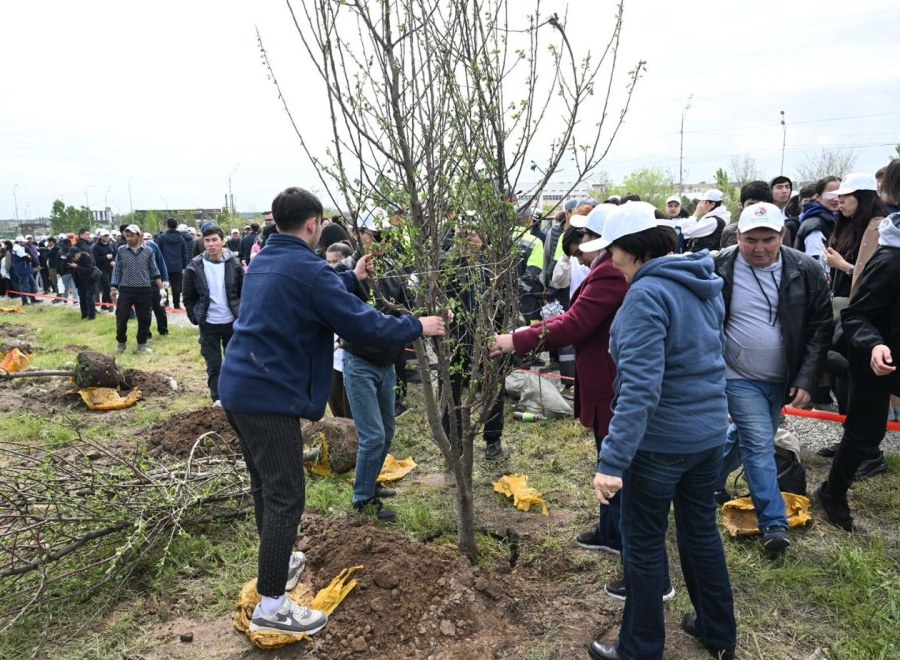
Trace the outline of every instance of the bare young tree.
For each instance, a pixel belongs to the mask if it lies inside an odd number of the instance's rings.
[[[803,162],[797,166],[797,171],[800,181],[807,182],[814,182],[827,176],[833,176],[842,177],[853,170],[858,157],[851,150],[833,149],[822,148],[821,152],[813,156],[808,154]]]
[[[489,355],[491,336],[518,323],[519,242],[530,221],[529,210],[550,178],[565,167],[573,185],[587,177],[606,155],[625,116],[644,61],[622,75],[618,60],[623,6],[621,2],[597,53],[576,52],[566,34],[566,16],[544,15],[538,1],[530,14],[507,0],[299,0],[287,4],[300,38],[322,81],[330,113],[330,145],[320,154],[310,137],[293,124],[303,150],[316,167],[332,205],[352,216],[372,207],[403,209],[403,218],[394,232],[395,254],[413,268],[413,309],[395,310],[404,313],[454,313],[449,336],[433,343],[431,358],[421,340],[415,344],[430,432],[456,482],[456,507],[460,552],[470,558],[476,555],[472,469],[474,440],[489,417],[511,364]],[[514,194],[524,173],[540,180],[522,200]],[[272,80],[279,85],[261,38],[260,47]],[[379,296],[377,263],[373,291]],[[453,386],[462,383],[460,395],[452,396]],[[429,359],[437,362],[432,380]]]
[[[739,187],[749,182],[761,179],[762,175],[757,166],[755,158],[746,154],[743,157],[739,156],[733,156],[729,162],[729,170],[731,178]]]

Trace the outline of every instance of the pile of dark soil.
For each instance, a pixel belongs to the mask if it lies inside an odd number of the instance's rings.
[[[211,407],[177,414],[151,428],[149,444],[175,456],[182,457],[188,456],[197,439],[205,433],[214,432],[219,434],[226,443],[236,449],[238,444],[237,437],[227,420],[223,409],[216,407]],[[139,385],[142,391],[144,386]]]
[[[309,575],[300,576],[316,591],[326,586],[342,569],[360,564],[366,567],[353,574],[359,583],[333,614],[325,630],[316,635],[319,657],[342,659],[357,657],[386,658],[427,658],[437,660],[487,660],[497,657],[524,657],[535,641],[547,633],[548,625],[568,627],[567,636],[571,641],[571,655],[557,657],[581,657],[588,642],[615,629],[618,619],[618,608],[612,601],[598,602],[598,594],[580,597],[551,575],[539,575],[526,567],[485,573],[451,550],[409,540],[360,516],[322,518],[311,515],[304,518],[305,526],[297,545],[307,553]]]
[[[123,373],[125,380],[122,386],[123,391],[127,391],[137,387],[140,389],[141,393],[144,398],[151,396],[165,396],[174,394],[170,384],[171,377],[161,373],[148,371],[143,371],[136,369],[125,369]]]
[[[31,341],[31,337],[26,326],[20,326],[4,322],[0,324],[0,351],[4,354],[17,347],[22,353],[29,353],[33,352],[33,345]]]

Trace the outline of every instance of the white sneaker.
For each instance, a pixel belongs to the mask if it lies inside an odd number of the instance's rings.
[[[291,556],[287,581],[285,587],[285,591],[290,591],[294,589],[298,582],[300,573],[303,571],[306,565],[307,561],[304,553],[300,551],[294,551]]]
[[[221,408],[222,406],[221,401],[217,399],[213,402],[212,407],[216,407]]]
[[[297,605],[289,598],[285,596],[284,603],[272,616],[264,616],[258,604],[254,610],[249,627],[250,632],[277,632],[291,634],[304,634],[311,635],[323,629],[327,623],[328,618],[324,612]]]

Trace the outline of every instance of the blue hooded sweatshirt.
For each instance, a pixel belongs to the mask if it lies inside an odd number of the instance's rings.
[[[219,386],[220,399],[225,410],[248,414],[277,414],[316,420],[323,416],[332,378],[334,333],[354,343],[383,344],[394,342],[408,343],[422,335],[422,323],[413,316],[392,317],[380,313],[349,291],[357,286],[356,276],[350,271],[339,274],[324,260],[317,256],[301,238],[276,232],[252,261],[245,275],[241,292],[240,315],[234,324],[234,334],[228,344],[220,375]]]
[[[613,415],[608,434],[602,443],[597,472],[619,477],[628,469],[637,450],[681,454],[700,452],[725,443],[728,415],[725,391],[724,330],[725,307],[722,296],[723,282],[715,273],[713,260],[705,250],[698,253],[663,257],[651,260],[638,269],[611,327],[610,350],[617,367]]]

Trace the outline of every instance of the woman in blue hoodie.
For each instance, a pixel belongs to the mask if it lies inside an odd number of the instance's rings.
[[[699,639],[715,658],[733,658],[736,639],[733,599],[724,553],[716,524],[714,490],[727,428],[723,323],[725,311],[721,293],[723,284],[707,251],[685,255],[672,255],[677,236],[670,228],[657,226],[652,205],[632,201],[609,214],[602,239],[630,286],[611,328],[610,350],[617,367],[612,421],[602,445],[593,487],[601,505],[622,489],[621,535],[627,597],[618,641],[614,643],[591,642],[588,653],[597,660],[662,659],[666,634],[662,608],[667,563],[665,540],[669,510],[673,503],[680,559],[686,586],[696,611],[684,615],[682,629]]]

